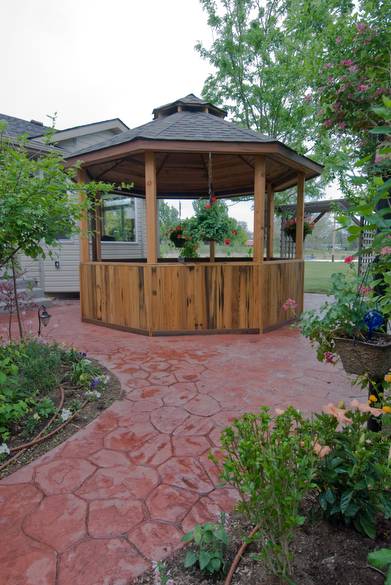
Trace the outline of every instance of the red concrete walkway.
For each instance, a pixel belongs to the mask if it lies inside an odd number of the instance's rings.
[[[51,308],[53,317],[46,335],[71,344],[99,359],[119,377],[126,393],[124,399],[116,402],[97,419],[54,450],[0,482],[0,585],[125,585],[150,566],[150,561],[161,559],[178,547],[182,534],[198,523],[217,516],[220,510],[231,510],[236,495],[229,489],[217,488],[218,480],[214,466],[208,459],[207,451],[218,448],[220,430],[235,416],[263,405],[283,407],[292,404],[307,412],[317,409],[327,402],[348,399],[357,394],[340,368],[319,364],[309,344],[295,331],[288,328],[264,335],[149,338],[80,323],[77,302]]]

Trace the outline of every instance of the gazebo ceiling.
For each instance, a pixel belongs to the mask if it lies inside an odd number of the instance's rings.
[[[310,159],[300,155],[279,141],[224,120],[225,111],[191,94],[154,110],[154,120],[140,127],[126,131],[105,141],[67,156],[70,163],[80,160],[91,179],[100,179],[112,183],[133,182],[135,195],[145,196],[144,151],[154,151],[156,155],[157,191],[159,197],[171,198],[192,198],[206,195],[208,191],[208,153],[212,152],[212,180],[214,193],[218,196],[225,196],[252,193],[254,182],[254,159],[256,154],[263,154],[266,158],[266,179],[277,192],[296,184],[298,172],[304,173],[307,180],[320,175],[323,167]]]

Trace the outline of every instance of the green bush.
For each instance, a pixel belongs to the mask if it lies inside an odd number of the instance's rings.
[[[298,411],[291,407],[273,419],[267,408],[262,408],[259,414],[246,414],[222,432],[222,446],[224,453],[222,478],[239,490],[240,498],[239,509],[258,530],[254,538],[261,547],[256,557],[263,562],[269,573],[279,576],[288,582],[292,567],[292,555],[290,548],[295,529],[304,522],[304,517],[299,514],[299,507],[304,495],[313,487],[312,480],[315,472],[316,456],[313,449],[313,439],[310,422],[304,419]]]
[[[391,518],[391,464],[389,459],[390,447],[389,437],[380,432],[372,432],[367,429],[368,415],[357,410],[341,412],[349,421],[341,430],[337,430],[338,418],[329,414],[317,415],[315,422],[315,430],[321,442],[330,448],[329,454],[319,461],[315,481],[319,494],[319,502],[324,515],[329,520],[352,525],[361,533],[371,538],[376,537],[376,515],[380,513],[386,518]]]

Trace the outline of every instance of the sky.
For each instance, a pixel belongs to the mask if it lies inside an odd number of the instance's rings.
[[[192,93],[200,96],[205,79],[212,71],[210,65],[202,60],[194,48],[198,40],[208,46],[212,41],[212,34],[198,0],[1,0],[2,23],[0,41],[0,112],[9,115],[29,120],[34,119],[50,125],[49,117],[57,113],[56,127],[60,129],[118,117],[130,127],[138,126],[151,120],[153,108]],[[248,204],[234,206],[235,218],[251,223],[251,211]],[[189,202],[182,205],[183,217],[192,210]],[[339,194],[332,189],[326,195],[331,198]]]

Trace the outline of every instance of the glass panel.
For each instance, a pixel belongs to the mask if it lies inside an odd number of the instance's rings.
[[[135,198],[112,195],[108,195],[103,198],[102,205],[102,241],[111,241],[136,242],[135,213]]]

